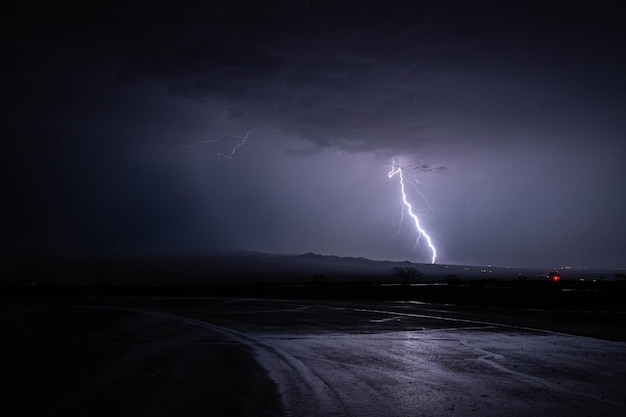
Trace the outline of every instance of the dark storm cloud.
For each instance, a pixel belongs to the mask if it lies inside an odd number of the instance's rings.
[[[418,172],[442,172],[446,170],[446,167],[442,166],[433,167],[429,165],[425,164],[419,164],[421,165],[411,166],[407,167],[411,170]]]
[[[85,42],[115,63],[118,78],[128,84],[157,81],[172,95],[202,102],[209,100],[225,103],[230,115],[277,120],[281,129],[299,134],[315,142],[311,149],[330,147],[351,151],[370,149],[415,150],[430,143],[490,143],[506,140],[499,131],[548,124],[559,130],[572,122],[566,115],[568,102],[600,98],[623,102],[624,82],[618,75],[626,66],[622,52],[624,31],[618,16],[598,4],[591,9],[570,4],[566,7],[524,2],[481,2],[469,4],[462,2],[342,2],[327,4],[315,2],[241,1],[218,4],[207,2],[114,2],[103,5],[56,4],[34,13],[28,24],[73,42]],[[493,131],[485,136],[485,126]]]
[[[84,6],[78,11],[62,4],[36,13],[34,26],[39,25],[54,36],[80,43],[84,41],[117,64],[119,80],[130,84],[157,80],[174,96],[185,97],[196,101],[221,100],[239,115],[252,113],[258,118],[270,117],[279,119],[283,129],[292,130],[313,140],[321,147],[333,146],[348,149],[370,147],[365,131],[378,127],[377,135],[390,142],[418,127],[432,124],[429,99],[446,79],[446,74],[430,67],[434,49],[442,47],[420,15],[422,10],[406,16],[404,10],[363,3],[356,6],[348,3],[328,7],[287,2],[235,2],[220,6],[199,2],[172,5],[168,2],[144,4],[131,2],[129,6],[114,3],[106,7]],[[81,19],[72,18],[77,12]],[[73,37],[80,33],[80,41]]]
[[[218,6],[200,3],[174,7],[165,2],[147,10],[140,7],[121,8],[102,26],[108,28],[107,46],[113,45],[120,65],[119,78],[130,83],[150,79],[159,81],[173,95],[201,102],[208,100],[224,101],[236,114],[278,119],[281,127],[309,138],[319,146],[350,150],[386,148],[417,149],[421,143],[440,142],[441,129],[448,130],[448,140],[481,143],[505,140],[484,137],[485,124],[496,130],[548,124],[559,130],[572,122],[565,115],[569,100],[592,100],[601,95],[620,102],[624,87],[623,79],[614,77],[624,68],[623,45],[612,42],[624,34],[618,19],[598,6],[590,10],[572,5],[563,8],[530,3],[468,4],[449,3],[412,5],[395,2],[344,2],[326,7],[317,3],[267,2],[236,2]]]

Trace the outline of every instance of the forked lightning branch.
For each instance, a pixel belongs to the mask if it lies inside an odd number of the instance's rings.
[[[431,262],[433,265],[436,260],[437,252],[428,233],[422,228],[418,217],[408,199],[405,187],[405,177],[401,166],[397,165],[394,163],[391,170],[388,174],[389,179],[395,176],[399,177],[402,202],[402,208],[400,222],[401,224],[404,220],[404,209],[406,209],[416,228],[417,236],[415,246],[419,244],[420,239],[423,237],[432,253]]]

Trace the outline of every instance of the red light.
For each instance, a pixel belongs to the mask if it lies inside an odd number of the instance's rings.
[[[556,282],[557,281],[559,281],[560,277],[558,274],[552,274],[552,280]]]

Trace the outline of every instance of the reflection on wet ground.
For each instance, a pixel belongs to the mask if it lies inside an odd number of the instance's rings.
[[[21,415],[84,415],[157,416],[174,415],[407,416],[478,415],[482,416],[583,415],[621,416],[625,413],[626,372],[624,327],[619,313],[552,312],[460,307],[414,303],[171,297],[74,297],[30,299],[4,303],[0,309],[1,358],[6,380],[11,381],[6,405],[22,410]]]

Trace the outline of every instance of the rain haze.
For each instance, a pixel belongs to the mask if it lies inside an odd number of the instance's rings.
[[[624,9],[602,3],[490,2],[323,2],[293,1],[178,2],[110,2],[25,4],[12,1],[2,6],[3,176],[2,252],[14,255],[29,247],[60,254],[126,254],[181,255],[243,250],[287,254],[307,253],[429,263],[432,255],[423,237],[415,246],[417,233],[402,202],[400,177],[387,175],[396,164],[416,187],[406,184],[407,199],[437,250],[436,263],[536,267],[559,265],[617,267],[626,266],[626,185],[626,32]]]

